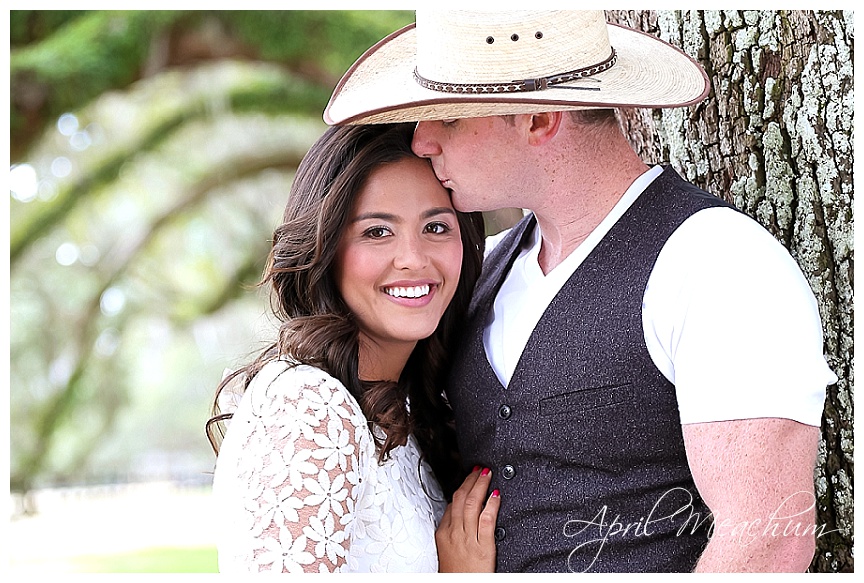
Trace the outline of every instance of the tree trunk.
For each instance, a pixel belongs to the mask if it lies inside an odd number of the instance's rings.
[[[711,81],[713,92],[701,105],[685,109],[624,111],[621,120],[635,147],[647,163],[667,161],[693,183],[736,204],[764,225],[792,253],[815,292],[823,322],[826,358],[840,381],[829,388],[822,424],[822,438],[815,476],[817,503],[817,549],[810,571],[853,571],[853,214],[853,21],[851,12],[776,11],[609,11],[608,20],[649,32],[679,47],[703,64]]]

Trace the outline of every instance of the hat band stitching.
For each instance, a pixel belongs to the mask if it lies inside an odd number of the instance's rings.
[[[592,76],[607,70],[614,66],[617,60],[617,53],[613,46],[610,56],[605,60],[597,64],[567,72],[534,79],[516,80],[504,83],[476,83],[472,84],[450,83],[435,81],[423,77],[415,66],[414,73],[415,81],[424,88],[439,92],[464,94],[529,92],[545,89],[549,87]],[[566,87],[570,89],[582,89],[600,91],[598,87]]]

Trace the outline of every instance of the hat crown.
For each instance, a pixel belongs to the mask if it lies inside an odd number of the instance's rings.
[[[604,11],[509,11],[501,12],[416,10],[417,70],[424,78],[447,83],[499,83],[522,79],[537,78],[593,66],[609,58],[611,51]]]

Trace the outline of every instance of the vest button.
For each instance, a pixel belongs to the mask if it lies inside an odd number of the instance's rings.
[[[502,470],[502,477],[508,480],[512,479],[516,474],[514,466],[507,464],[509,465],[504,466]]]
[[[498,414],[500,418],[505,420],[510,418],[512,414],[512,410],[510,406],[506,404],[503,404],[499,407]]]
[[[506,536],[506,532],[504,528],[502,527],[496,527],[494,533],[495,540],[498,542],[503,541]]]

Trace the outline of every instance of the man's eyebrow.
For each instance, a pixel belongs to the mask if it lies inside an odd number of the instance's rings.
[[[365,220],[381,220],[393,222],[397,222],[400,220],[398,216],[391,213],[371,211],[373,212],[362,213],[351,220],[351,224]],[[426,219],[442,214],[447,214],[456,216],[455,210],[449,207],[435,207],[427,210],[421,214],[421,218]]]

